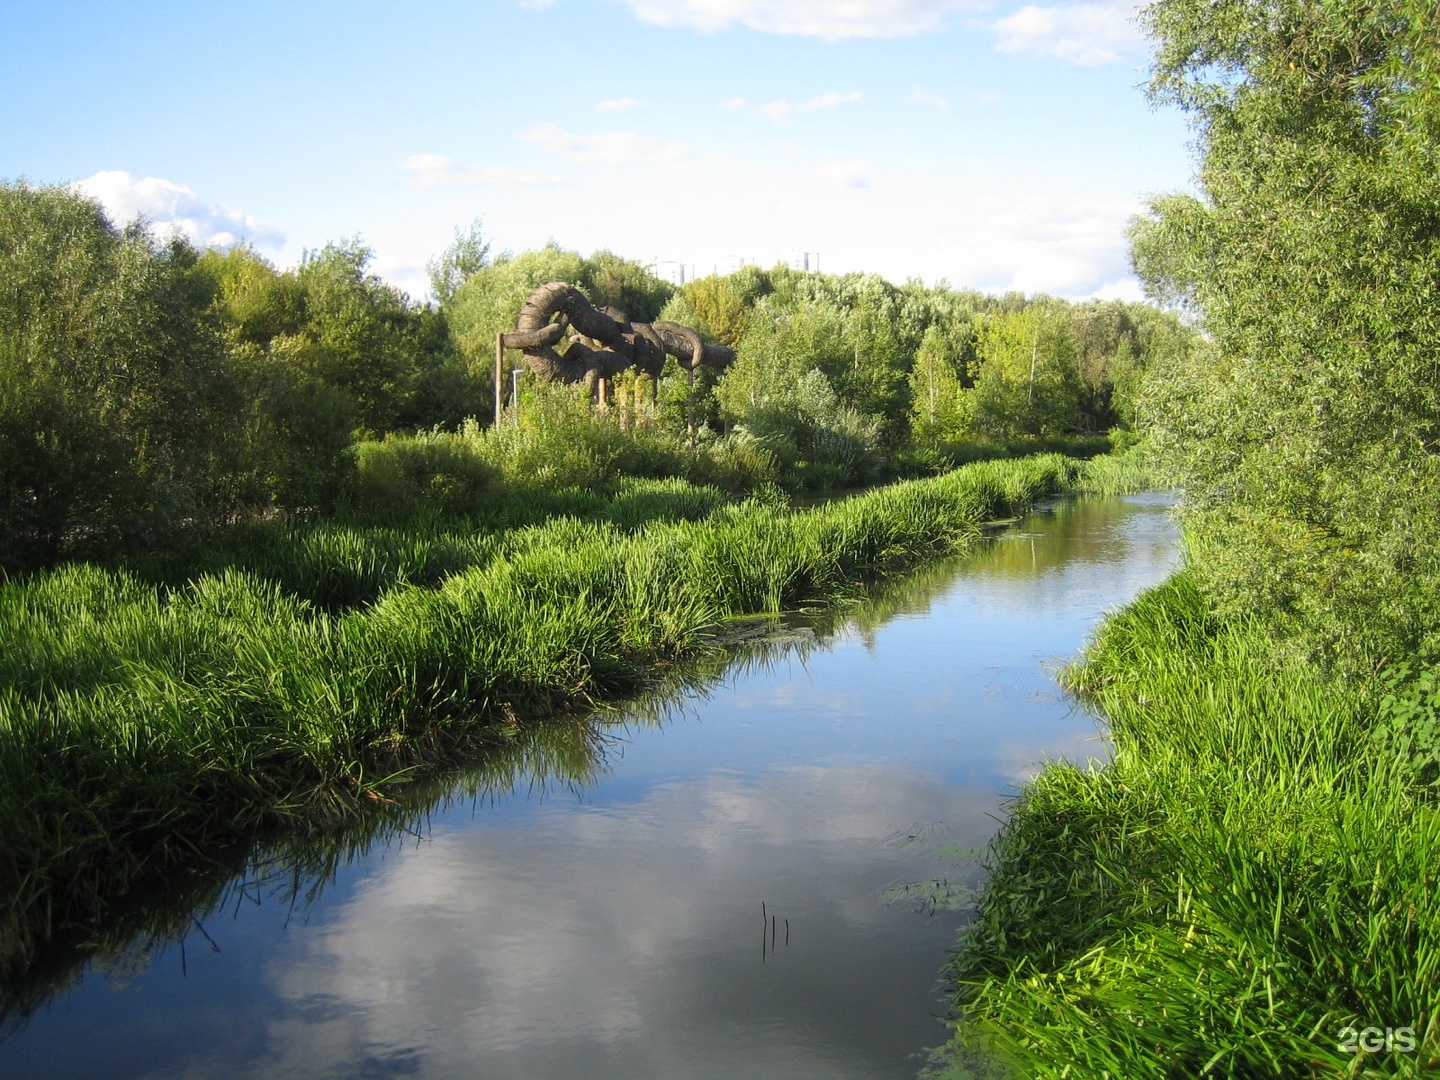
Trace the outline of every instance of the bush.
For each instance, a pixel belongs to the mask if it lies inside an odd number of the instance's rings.
[[[389,436],[385,440],[359,443],[354,449],[356,467],[348,483],[344,505],[348,514],[361,520],[373,521],[409,517],[424,509],[454,516],[478,512],[483,496],[494,484],[496,471],[477,454],[474,444],[462,435],[439,432],[403,437]]]
[[[226,501],[239,395],[219,337],[206,316],[212,293],[196,270],[197,254],[181,240],[160,245],[139,223],[120,231],[107,220],[97,204],[63,188],[32,188],[22,183],[0,185],[0,415],[0,567],[34,566],[74,552],[160,538],[187,517],[211,513]]]

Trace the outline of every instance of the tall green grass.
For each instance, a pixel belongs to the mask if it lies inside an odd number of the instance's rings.
[[[374,601],[388,589],[404,583],[432,587],[452,574],[490,561],[527,528],[561,517],[612,523],[627,531],[660,520],[700,520],[732,501],[722,489],[678,479],[621,478],[604,490],[575,489],[549,493],[491,493],[480,507],[464,515],[448,516],[422,509],[408,517],[382,524],[351,520],[252,522],[230,528],[203,547],[189,547],[129,560],[126,565],[141,578],[167,590],[207,575],[235,569],[273,582],[287,593],[332,613]]]
[[[951,969],[961,1013],[959,1041],[997,1052],[1020,1076],[1096,1078],[1422,1076],[1440,1069],[1440,813],[1409,767],[1370,736],[1376,697],[1327,681],[1299,661],[1279,657],[1257,626],[1214,620],[1185,572],[1107,622],[1070,681],[1108,715],[1115,746],[1114,763],[1101,767],[1051,766],[1025,789],[991,851],[992,879]],[[1412,1029],[1416,1048],[1366,1051],[1349,1029]]]
[[[1084,462],[1074,489],[1087,494],[1107,496],[1133,494],[1157,487],[1157,474],[1151,449],[1147,443],[1139,442],[1115,452],[1095,455]]]
[[[212,572],[193,572],[159,588],[129,571],[75,565],[0,590],[0,826],[0,966],[23,971],[45,938],[95,921],[131,882],[212,844],[266,830],[326,828],[392,796],[401,784],[513,734],[524,723],[639,690],[671,664],[720,648],[724,623],[736,617],[830,603],[856,594],[858,582],[961,549],[978,535],[980,525],[1075,481],[1075,463],[1053,456],[973,466],[936,479],[903,483],[797,513],[766,499],[726,505],[718,492],[657,484],[632,488],[598,517],[561,516],[521,528],[469,538],[448,527],[421,536],[326,527]]]

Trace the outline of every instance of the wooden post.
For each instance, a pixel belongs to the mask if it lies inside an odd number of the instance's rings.
[[[497,332],[495,346],[494,389],[494,423],[497,428],[501,422],[503,406],[503,391],[502,387],[503,369],[503,332]]]

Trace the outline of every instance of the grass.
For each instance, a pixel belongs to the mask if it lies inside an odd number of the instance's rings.
[[[726,624],[737,617],[829,604],[858,595],[859,583],[965,548],[987,520],[1016,513],[1032,498],[1075,485],[1083,467],[1055,455],[971,466],[938,478],[901,483],[803,511],[789,510],[772,497],[728,504],[718,490],[660,481],[621,485],[615,495],[560,497],[550,508],[584,508],[508,529],[489,521],[422,520],[409,529],[329,525],[259,532],[253,545],[133,570],[77,565],[0,586],[0,821],[0,970],[13,979],[34,963],[46,941],[95,926],[140,882],[209,848],[264,833],[324,830],[382,806],[435,769],[518,737],[525,725],[638,691],[675,665],[720,649]]]
[[[1182,573],[1109,620],[1069,680],[1108,715],[1115,746],[1114,762],[1103,767],[1050,766],[1024,790],[990,853],[992,879],[951,968],[961,1015],[956,1046],[989,1049],[1025,1077],[1326,1077],[1434,1075],[1440,1063],[1440,810],[1405,761],[1371,737],[1377,696],[1328,681],[1298,661],[1279,658],[1255,625],[1214,620],[1187,574]],[[1413,1030],[1414,1050],[1385,1049],[1382,1032]]]
[[[1088,459],[1076,484],[1076,490],[1089,494],[1105,496],[1132,494],[1151,489],[1155,486],[1153,458],[1148,444],[1140,442],[1113,453],[1101,454]]]

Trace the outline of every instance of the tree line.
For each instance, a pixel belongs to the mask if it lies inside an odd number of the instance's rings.
[[[160,238],[142,220],[117,226],[97,204],[66,188],[0,184],[0,566],[13,570],[103,551],[163,545],[176,531],[270,508],[330,513],[341,505],[362,445],[491,419],[494,334],[511,327],[525,295],[544,281],[564,280],[637,319],[673,318],[740,352],[729,373],[661,379],[659,408],[629,419],[709,440],[740,440],[763,446],[790,487],[821,487],[874,481],[907,457],[939,467],[956,444],[1098,433],[1134,425],[1138,385],[1157,357],[1188,351],[1191,335],[1176,318],[1143,304],[1084,302],[889,283],[873,275],[830,275],[753,267],[675,287],[637,264],[604,251],[587,257],[558,247],[492,256],[477,221],[430,264],[433,299],[418,303],[370,272],[371,253],[359,239],[331,243],[282,271],[248,247],[201,251],[179,238]]]

